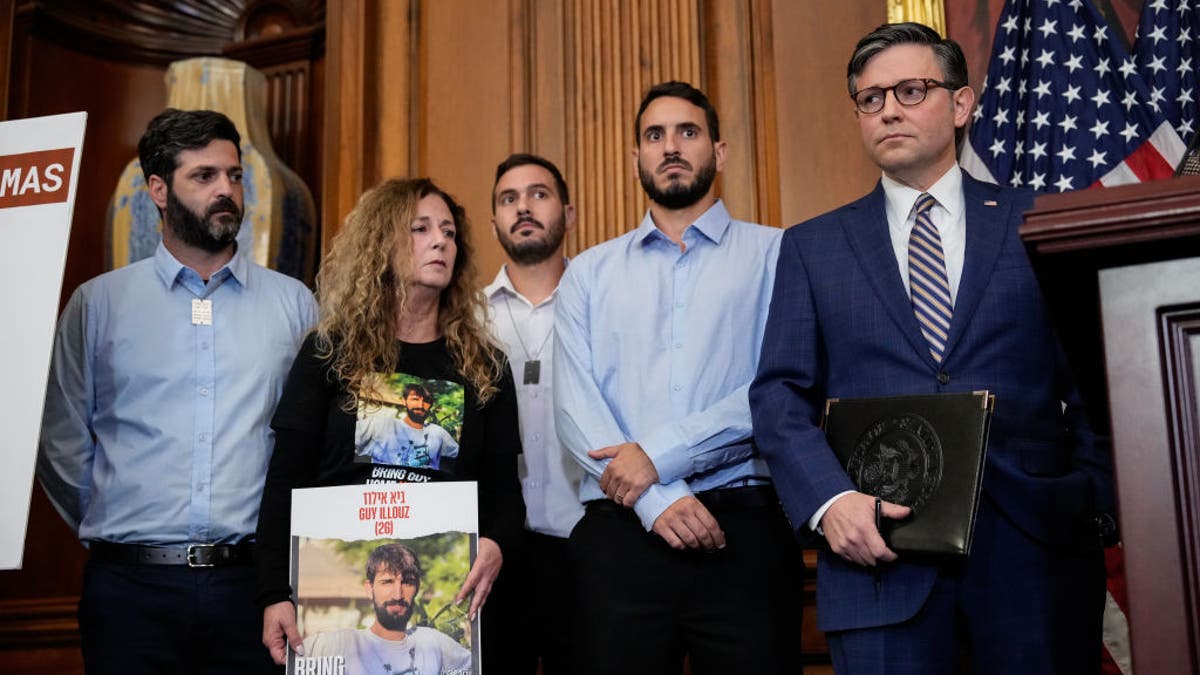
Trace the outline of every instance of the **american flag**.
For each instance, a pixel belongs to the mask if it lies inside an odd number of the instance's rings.
[[[1150,88],[1150,105],[1170,122],[1186,144],[1196,134],[1197,114],[1197,70],[1200,62],[1200,2],[1183,0],[1147,0],[1144,5],[1138,27],[1138,35],[1133,48],[1134,59],[1142,76]]]
[[[1008,0],[997,27],[988,72],[960,164],[976,178],[1043,191],[1063,191],[1086,188],[1098,183],[1110,186],[1171,176],[1187,149],[1165,116],[1151,105],[1151,91],[1124,47],[1090,0]]]

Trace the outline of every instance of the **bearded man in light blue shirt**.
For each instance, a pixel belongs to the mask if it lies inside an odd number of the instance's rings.
[[[222,674],[275,672],[272,660],[260,641],[261,613],[254,601],[253,541],[262,486],[274,439],[268,423],[299,343],[317,316],[313,297],[303,283],[254,264],[236,241],[244,213],[240,137],[233,123],[219,112],[166,110],[151,121],[139,144],[139,157],[151,198],[163,216],[162,241],[154,256],[90,280],[73,292],[57,327],[36,472],[53,504],[90,550],[78,614],[87,673],[181,672]]]
[[[720,137],[717,114],[704,94],[687,83],[666,82],[649,89],[635,119],[634,167],[651,206],[635,231],[581,253],[567,269],[558,290],[554,360],[555,419],[561,442],[586,471],[579,491],[587,510],[568,541],[579,584],[577,671],[581,673],[678,673],[686,653],[694,673],[797,673],[801,558],[753,439],[747,391],[754,375],[772,289],[781,231],[732,219],[713,187],[729,151]]]

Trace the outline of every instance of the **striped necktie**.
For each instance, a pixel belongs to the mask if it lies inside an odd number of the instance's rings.
[[[940,235],[931,218],[931,209],[937,202],[930,194],[922,193],[915,203],[916,218],[910,237],[908,254],[910,291],[914,311],[922,332],[928,343],[934,360],[940,363],[943,357],[953,309]]]

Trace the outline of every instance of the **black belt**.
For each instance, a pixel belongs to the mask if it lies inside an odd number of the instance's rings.
[[[723,511],[778,506],[780,502],[774,488],[769,485],[755,485],[730,488],[718,488],[695,493],[694,496],[710,511]],[[607,499],[588,501],[585,505],[588,510],[603,512],[632,512]]]
[[[90,555],[100,561],[150,565],[174,565],[201,568],[236,565],[249,565],[253,561],[254,547],[253,542],[243,542],[236,544],[196,544],[172,547],[117,543],[102,541],[90,541]]]
[[[741,487],[713,489],[695,493],[695,497],[710,511],[737,509],[759,508],[779,505],[779,499],[772,485],[754,485]]]

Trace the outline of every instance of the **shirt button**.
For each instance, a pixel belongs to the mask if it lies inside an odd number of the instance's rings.
[[[199,392],[201,396],[207,396],[209,392],[210,391],[206,388],[202,387],[203,388],[200,388]]]
[[[677,350],[682,348],[684,346],[680,343],[675,343],[673,348]]]
[[[207,433],[201,433],[199,436],[199,440],[202,442],[208,442],[210,437],[211,436]]]
[[[208,350],[209,346],[207,342],[202,342],[200,345],[201,350]]]
[[[681,391],[682,387],[681,385],[677,384],[673,386],[673,390],[679,392],[677,391]]]
[[[535,391],[531,393],[531,397],[535,399],[538,398],[538,393]]]
[[[542,437],[540,433],[534,433],[532,437],[534,441],[540,441]]]

